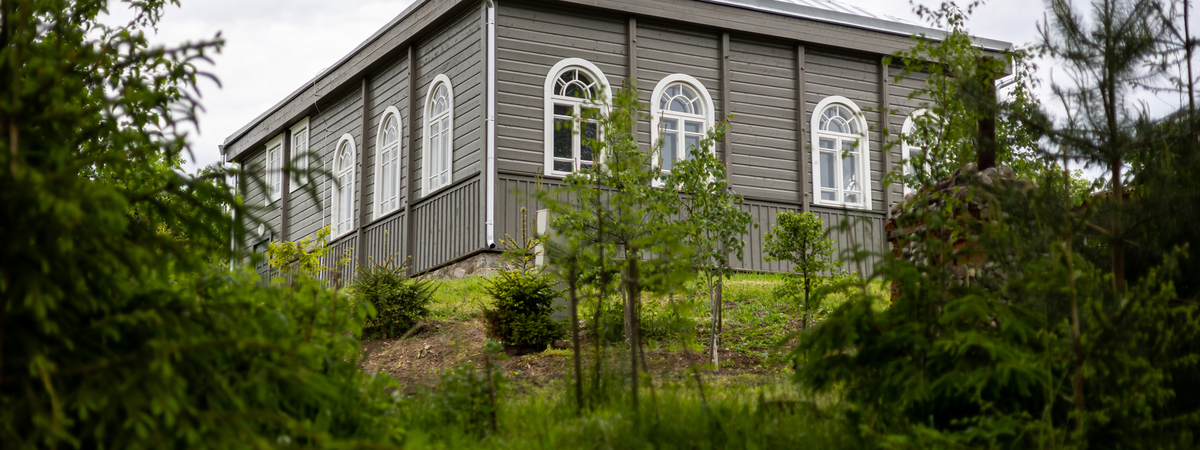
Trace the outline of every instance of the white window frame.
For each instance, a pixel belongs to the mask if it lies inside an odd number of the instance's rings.
[[[554,89],[557,81],[563,72],[573,69],[583,70],[593,77],[602,101],[598,106],[602,115],[607,114],[612,102],[612,95],[609,82],[603,72],[594,64],[582,58],[567,58],[558,62],[548,71],[544,86],[544,150],[543,175],[555,178],[565,177],[572,172],[554,170],[554,146],[555,118],[554,107],[555,103],[572,105],[575,112],[574,117],[579,117],[580,108],[588,101],[572,97],[554,95]],[[572,161],[574,170],[579,170],[581,151],[580,123],[573,123]],[[593,153],[593,164],[598,163],[601,155]]]
[[[700,135],[701,142],[714,125],[715,121],[714,103],[706,87],[698,79],[686,74],[672,74],[662,79],[653,90],[651,98],[651,141],[657,143],[662,135],[661,124],[664,117],[677,120],[680,125],[679,132],[686,134],[683,129],[684,120],[702,121],[703,125]],[[676,84],[685,85],[696,91],[701,98],[704,110],[703,114],[697,115],[665,110],[660,107],[660,98],[668,88]],[[680,139],[677,143],[675,162],[685,159],[683,153],[686,149],[686,139]],[[652,163],[655,169],[661,169],[661,156],[657,148],[652,158]],[[661,186],[661,181],[656,179],[653,184]]]
[[[404,174],[402,170],[404,141],[403,124],[399,110],[393,106],[388,106],[385,111],[377,127],[374,164],[374,201],[373,218],[379,218],[400,209],[399,199],[403,184]],[[391,149],[384,149],[386,131],[384,127],[391,118],[396,125],[396,141]],[[386,199],[382,174],[386,171],[389,165],[394,170],[392,195]],[[385,161],[383,157],[384,150],[390,150],[392,155]]]
[[[451,81],[445,74],[438,74],[428,87],[422,112],[425,117],[422,138],[422,189],[423,195],[428,195],[453,183],[454,116],[454,96]],[[436,174],[430,174],[431,157],[444,155],[432,155],[430,151],[430,135],[431,123],[447,119],[446,124],[439,133],[449,133],[448,143],[441,151],[449,154],[446,166],[442,171]],[[445,85],[447,93],[447,107],[445,111],[436,117],[429,116],[434,99],[433,95],[438,87]],[[446,174],[444,183],[439,179],[437,183],[430,182],[432,177],[439,177]]]
[[[872,181],[870,171],[870,141],[866,118],[861,109],[851,100],[842,96],[831,96],[822,100],[813,110],[810,126],[811,134],[812,191],[814,205],[852,208],[857,209],[870,210],[872,203]],[[839,140],[857,139],[859,152],[857,172],[860,176],[859,191],[863,200],[859,203],[844,202],[845,195],[844,183],[840,182],[842,165],[840,163],[842,159],[840,149],[837,159],[839,163],[834,173],[838,201],[821,200],[821,173],[819,140],[822,136]],[[835,105],[839,105],[849,109],[856,120],[860,134],[849,134],[824,131],[820,130],[820,120],[825,110]]]
[[[266,144],[265,158],[266,180],[265,204],[269,205],[282,198],[283,160],[283,134],[279,134]]]
[[[901,132],[902,162],[903,166],[903,175],[907,176],[911,175],[911,152],[918,149],[926,157],[924,167],[927,173],[931,171],[932,167],[928,158],[928,148],[924,148],[911,144],[908,137],[912,132],[916,125],[914,118],[927,115],[932,119],[936,120],[936,115],[926,109],[922,108],[914,111],[906,117]],[[903,191],[905,195],[915,193],[916,189],[905,182]]]
[[[357,160],[357,151],[353,137],[349,134],[344,134],[339,140],[333,154],[333,177],[331,185],[331,213],[330,218],[331,236],[335,239],[348,233],[354,229],[354,204],[355,176]],[[349,194],[349,217],[339,216],[342,208],[343,196],[348,190]],[[350,155],[348,168],[341,165],[344,151],[348,151]]]
[[[309,118],[307,116],[291,128],[290,132],[291,144],[291,156],[293,168],[292,182],[288,191],[293,192],[311,181],[310,172],[312,162],[311,162],[309,153],[311,148],[311,131],[309,125]],[[302,133],[303,138],[302,142],[298,139]]]

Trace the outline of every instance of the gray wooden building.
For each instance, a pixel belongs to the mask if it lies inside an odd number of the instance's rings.
[[[941,32],[828,0],[419,0],[360,46],[227,139],[221,150],[226,161],[257,169],[263,183],[242,182],[245,202],[259,206],[268,226],[242,243],[247,251],[261,251],[269,240],[298,240],[330,225],[335,254],[349,250],[355,262],[410,256],[414,273],[433,270],[496,252],[499,239],[519,232],[520,208],[539,209],[529,192],[591,163],[592,155],[571,132],[556,131],[555,120],[569,120],[588,97],[598,101],[633,77],[652,118],[637,126],[643,149],[661,137],[666,145],[657,162],[665,171],[715,119],[735,115],[726,139],[718,146],[732,184],[759,225],[746,236],[746,258],[735,266],[749,271],[779,271],[787,268],[762,258],[762,238],[781,210],[807,210],[818,214],[831,228],[847,216],[861,218],[849,232],[835,232],[840,245],[882,246],[884,214],[904,194],[901,185],[883,189],[883,175],[901,163],[909,149],[898,146],[884,153],[884,125],[895,137],[921,104],[907,97],[922,82],[918,77],[892,83],[901,67],[882,65],[883,57],[913,45],[911,35],[941,36]],[[330,175],[311,179],[284,177],[274,170],[286,161],[323,168]],[[998,52],[1012,47],[1007,43],[978,38],[977,44]],[[590,132],[589,124],[576,124],[577,132]]]

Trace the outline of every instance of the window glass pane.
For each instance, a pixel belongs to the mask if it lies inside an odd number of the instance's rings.
[[[820,174],[820,186],[824,188],[836,188],[835,172],[836,168],[836,158],[834,153],[830,152],[820,152],[819,158]]]
[[[686,113],[691,113],[690,102],[687,102],[685,98],[679,97],[675,97],[671,99],[670,106],[670,110],[675,111]]]
[[[593,108],[582,108],[581,117],[585,119],[591,119],[593,120],[600,117],[600,110]]]
[[[451,166],[452,153],[453,149],[451,141],[452,132],[449,125],[449,118],[445,118],[442,123],[442,146],[443,164],[441,167],[442,170],[448,170]]]
[[[669,171],[673,169],[673,164],[677,157],[676,154],[678,146],[678,134],[675,132],[665,132],[662,134],[663,142],[661,152],[661,168],[665,171]]]
[[[830,191],[822,191],[821,194],[821,199],[824,200],[832,201],[836,201],[836,192]]]
[[[585,122],[581,125],[583,126],[581,141],[580,159],[583,160],[589,161],[593,160],[593,147],[588,144],[588,140],[594,140],[598,138],[598,124],[594,122]]]
[[[581,163],[580,167],[582,171],[583,170],[587,170],[592,169],[593,165],[588,163]]]
[[[390,164],[385,164],[382,170],[382,198],[386,199],[390,198],[391,194]]]
[[[428,154],[429,161],[426,162],[428,169],[428,173],[431,176],[439,171],[438,164],[440,160],[439,156],[441,142],[440,137],[436,131],[438,127],[438,124],[434,124],[432,128],[434,131],[431,135],[429,143],[430,147]]]
[[[700,137],[695,135],[685,135],[684,149],[684,153],[685,159],[692,159],[692,152],[696,151],[699,147],[700,143]]]
[[[831,139],[823,138],[819,138],[819,148],[824,149],[828,149],[832,150],[836,148],[835,145],[835,140]]]
[[[572,82],[566,86],[565,90],[564,95],[571,97],[580,98],[586,98],[586,88],[577,82]]]
[[[555,160],[554,163],[554,170],[561,172],[570,172],[573,170],[572,163],[568,161],[559,161]]]
[[[850,191],[855,191],[859,190],[859,185],[857,175],[857,170],[858,160],[857,156],[853,154],[849,154],[843,158],[843,189]]]
[[[664,119],[661,123],[661,128],[668,130],[677,130],[677,121],[673,119]]]
[[[843,152],[857,152],[857,141],[847,140],[842,142],[841,148]]]
[[[554,106],[554,114],[558,115],[567,116],[573,116],[574,112],[574,108],[570,105],[556,104]]]
[[[554,140],[554,149],[553,156],[559,158],[573,158],[572,145],[572,137],[571,120],[561,119],[555,119]]]
[[[859,198],[859,194],[855,193],[849,193],[849,192],[845,194],[845,202],[850,203],[858,203],[860,202]]]
[[[701,133],[702,128],[702,124],[699,122],[689,121],[685,121],[685,127],[683,131],[691,133]]]

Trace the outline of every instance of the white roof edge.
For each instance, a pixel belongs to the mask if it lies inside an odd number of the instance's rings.
[[[748,9],[852,27],[891,34],[907,36],[923,36],[939,41],[945,37],[945,31],[913,24],[848,13],[799,4],[781,0],[697,0],[704,2]],[[972,41],[987,50],[1004,51],[1013,49],[1013,44],[998,40],[972,36]]]

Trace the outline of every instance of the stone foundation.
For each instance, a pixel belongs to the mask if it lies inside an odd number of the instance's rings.
[[[422,275],[423,278],[430,278],[442,280],[455,279],[460,279],[469,276],[479,275],[484,276],[494,275],[498,269],[504,264],[501,259],[501,253],[497,252],[483,252],[470,257],[466,259],[434,270]]]

